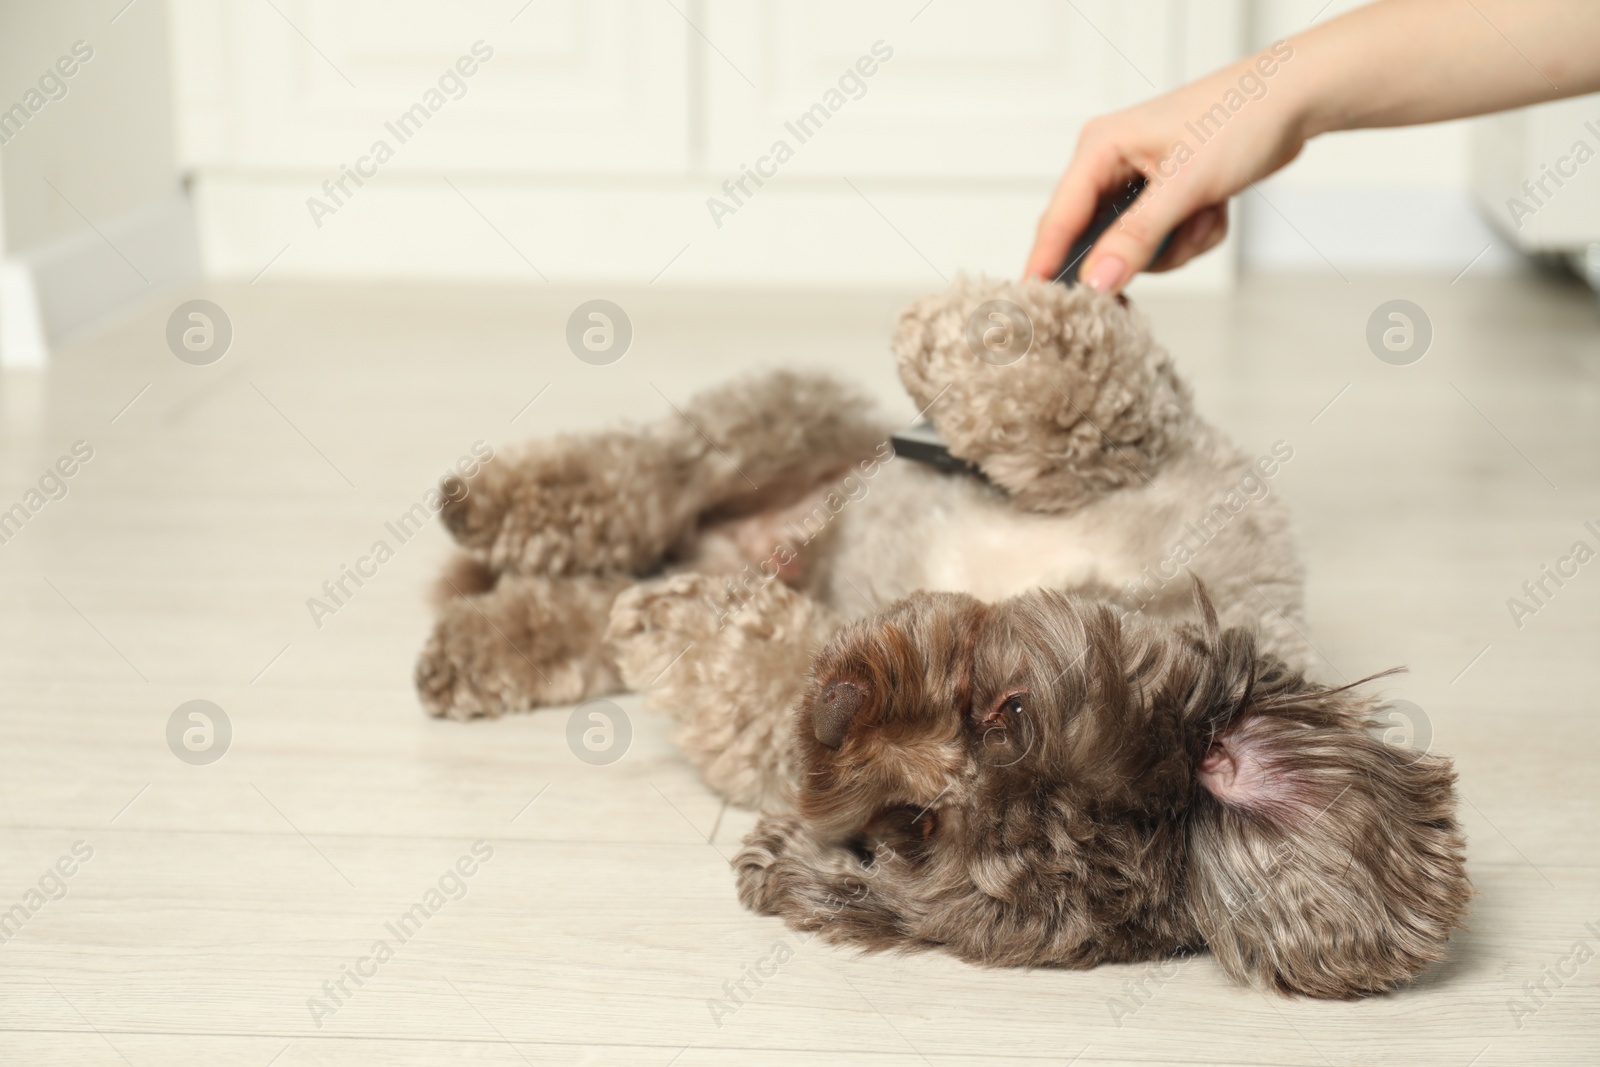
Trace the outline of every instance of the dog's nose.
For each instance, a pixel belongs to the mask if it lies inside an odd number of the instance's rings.
[[[828,748],[837,750],[841,745],[853,720],[867,699],[867,690],[861,685],[852,681],[838,680],[828,684],[812,709],[813,734],[817,741]]]

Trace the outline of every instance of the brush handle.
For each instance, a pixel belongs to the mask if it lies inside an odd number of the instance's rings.
[[[931,421],[922,421],[908,428],[895,432],[890,439],[896,456],[932,466],[942,471],[982,475],[977,467],[951,455],[947,445]]]
[[[1147,185],[1146,179],[1140,174],[1126,181],[1121,189],[1103,200],[1089,225],[1070,246],[1063,264],[1052,279],[1070,287],[1078,283],[1081,263],[1093,246],[1118,218],[1132,206]],[[1170,234],[1162,240],[1154,258],[1159,258],[1172,238]]]

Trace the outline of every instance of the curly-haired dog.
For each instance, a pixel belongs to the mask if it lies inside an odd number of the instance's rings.
[[[1081,965],[1158,958],[1208,946],[1233,976],[1312,996],[1348,997],[1394,988],[1440,957],[1470,898],[1449,763],[1379,743],[1367,730],[1373,699],[1306,680],[1311,650],[1301,632],[1300,573],[1269,478],[1292,449],[1252,462],[1193,413],[1188,392],[1140,318],[1113,299],[1044,283],[963,282],[906,310],[894,338],[902,381],[948,442],[983,478],[946,474],[894,457],[885,426],[854,393],[824,378],[783,373],[722,388],[643,430],[558,439],[486,468],[467,487],[447,485],[445,523],[468,552],[417,667],[418,687],[430,712],[464,718],[642,688],[680,720],[680,743],[714,789],[766,812],[735,862],[742,900],[833,940],[871,948],[944,947],[976,963]],[[980,360],[965,339],[972,310],[997,297],[1019,304],[1033,328],[1032,348],[1009,366]]]

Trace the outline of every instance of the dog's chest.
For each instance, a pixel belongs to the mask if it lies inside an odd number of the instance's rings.
[[[996,601],[1041,586],[1066,588],[1104,579],[1108,560],[1103,548],[1086,543],[1081,526],[1062,518],[1018,514],[1013,508],[963,510],[929,526],[925,565],[926,588],[966,592],[985,600]]]
[[[903,461],[887,467],[860,501],[847,510],[833,562],[832,599],[848,612],[866,608],[865,599],[886,603],[920,589],[965,592],[985,600],[999,600],[1036,587],[1074,588],[1097,584],[1115,587],[1136,576],[1140,557],[1133,551],[1124,519],[1091,507],[1061,517],[1023,512],[976,478],[938,473]]]

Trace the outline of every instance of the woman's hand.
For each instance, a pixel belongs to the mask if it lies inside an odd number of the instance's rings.
[[[1227,200],[1252,182],[1282,167],[1296,156],[1304,143],[1303,125],[1289,89],[1294,59],[1292,46],[1282,43],[1196,82],[1123,111],[1096,118],[1083,128],[1071,163],[1040,220],[1025,274],[1029,277],[1054,277],[1072,241],[1090,222],[1101,200],[1137,173],[1149,182],[1134,206],[1107,231],[1088,254],[1079,275],[1092,289],[1119,292],[1138,270],[1165,270],[1177,267],[1222,242],[1228,227]],[[1155,252],[1169,232],[1172,239],[1157,261]]]
[[[1322,132],[1440,121],[1600,91],[1600,4],[1575,0],[1381,0],[1332,19],[1165,95],[1089,122],[1080,134],[1077,150],[1039,224],[1025,275],[1054,278],[1071,243],[1092,219],[1099,201],[1137,173],[1149,181],[1144,193],[1088,253],[1079,275],[1095,290],[1118,292],[1137,271],[1173,269],[1221,242],[1227,230],[1227,199],[1294,159],[1307,139]],[[1173,240],[1158,262],[1151,263],[1162,240],[1170,232]]]

